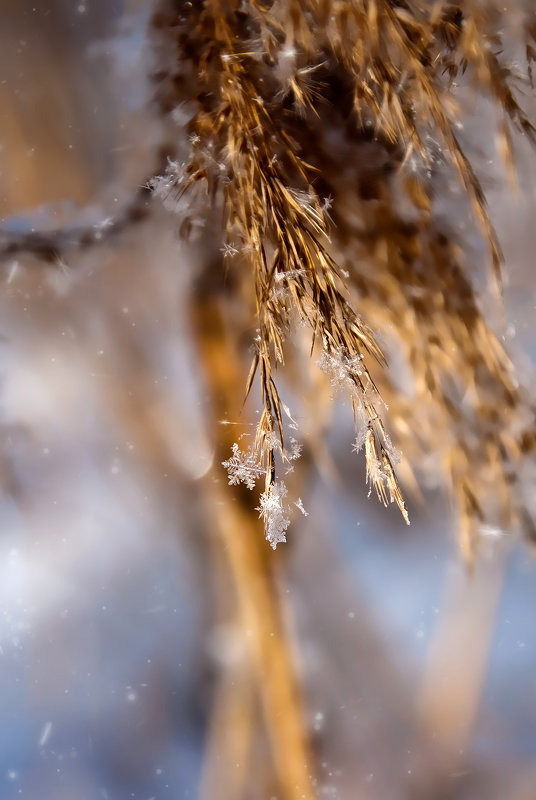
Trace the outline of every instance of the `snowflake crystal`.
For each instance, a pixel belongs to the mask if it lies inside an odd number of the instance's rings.
[[[265,468],[260,464],[252,450],[242,451],[236,442],[232,447],[233,454],[230,459],[222,462],[228,473],[228,481],[230,485],[236,485],[243,482],[251,491],[254,488],[256,480],[260,477],[265,474]]]

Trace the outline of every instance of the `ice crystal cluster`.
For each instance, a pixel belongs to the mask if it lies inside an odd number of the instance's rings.
[[[290,523],[290,519],[287,515],[286,504],[285,499],[287,495],[287,489],[284,481],[279,481],[271,484],[267,491],[262,493],[260,499],[259,516],[263,518],[266,534],[266,538],[274,550],[278,543],[287,541],[285,533]]]
[[[258,509],[259,517],[263,519],[266,538],[274,550],[280,542],[286,542],[286,531],[290,523],[291,506],[286,500],[288,490],[283,480],[275,481],[267,480],[267,468],[262,462],[263,454],[262,450],[253,446],[244,450],[240,448],[238,443],[234,443],[232,447],[232,456],[222,463],[228,473],[228,481],[230,485],[236,485],[242,482],[250,490],[254,489],[259,478],[265,476],[265,489],[260,496]],[[269,445],[271,452],[278,451],[286,466],[286,472],[292,471],[291,461],[298,459],[301,453],[301,446],[295,438],[291,438],[289,450],[285,453],[277,436],[274,432],[270,437]],[[304,516],[308,515],[303,505],[301,497],[293,504]]]

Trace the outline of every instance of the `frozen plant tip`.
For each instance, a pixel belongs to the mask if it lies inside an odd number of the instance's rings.
[[[229,485],[245,484],[249,490],[253,490],[259,477],[265,476],[265,488],[260,497],[259,515],[263,518],[266,539],[275,550],[278,543],[286,541],[285,533],[290,523],[288,513],[290,506],[282,501],[287,495],[287,489],[283,481],[275,482],[275,454],[280,461],[287,464],[287,473],[293,470],[291,462],[299,458],[301,453],[301,446],[295,438],[290,438],[290,449],[285,450],[278,435],[274,430],[262,430],[267,418],[265,414],[260,422],[254,444],[246,450],[241,450],[237,442],[232,445],[232,456],[222,463],[228,474]],[[303,515],[307,516],[300,497],[294,505],[300,510]],[[286,413],[292,418],[285,406]]]
[[[378,444],[373,429],[369,427],[365,439],[365,450],[367,470],[367,482],[369,486],[369,497],[373,486],[379,499],[385,507],[390,502],[396,502],[404,518],[406,524],[410,524],[404,501],[394,473],[392,462],[386,447],[382,443]]]

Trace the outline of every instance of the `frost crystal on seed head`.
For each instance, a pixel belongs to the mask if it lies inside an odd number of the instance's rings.
[[[352,389],[355,385],[355,377],[362,375],[363,371],[362,357],[360,354],[356,355],[350,355],[346,349],[342,347],[336,350],[324,350],[317,362],[317,366],[328,375],[333,387],[337,388],[348,387],[349,383]]]
[[[238,254],[239,250],[236,248],[232,242],[226,242],[220,250],[223,254],[224,258],[232,257]]]
[[[368,425],[364,420],[358,419],[356,425],[356,435],[352,447],[353,452],[359,453],[365,444],[366,439],[368,431]]]
[[[159,198],[167,210],[173,212],[177,211],[178,207],[178,201],[181,191],[186,179],[186,171],[187,165],[174,160],[168,159],[168,164],[163,175],[159,175],[155,176],[149,180],[147,185],[155,197]]]
[[[263,517],[266,538],[275,551],[278,543],[286,542],[286,537],[285,533],[290,523],[290,519],[287,515],[287,509],[283,502],[287,494],[287,489],[283,481],[272,484],[260,497],[260,505],[257,509],[259,512],[259,517]]]

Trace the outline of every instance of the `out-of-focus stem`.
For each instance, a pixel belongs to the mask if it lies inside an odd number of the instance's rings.
[[[205,748],[204,766],[199,793],[200,800],[212,800],[220,795],[224,785],[226,800],[241,800],[246,796],[248,771],[257,712],[254,702],[254,689],[249,660],[245,663],[228,665],[221,678],[213,705],[207,742]]]
[[[485,568],[476,572],[472,580],[460,569],[448,577],[443,604],[444,612],[439,622],[429,655],[428,663],[423,679],[418,714],[423,729],[433,736],[443,750],[455,757],[464,752],[476,717],[483,688],[497,607],[503,582],[505,553],[496,554],[493,564],[486,564]]]
[[[256,690],[259,694],[281,795],[288,800],[313,799],[315,795],[310,774],[311,762],[302,705],[289,647],[283,626],[281,604],[274,578],[278,557],[269,549],[252,506],[250,493],[244,496],[236,489],[234,502],[231,492],[220,483],[214,483],[211,489],[210,506],[213,510],[213,522],[231,567],[244,634],[250,647],[255,677]],[[205,380],[210,392],[213,418],[217,419],[235,413],[237,420],[241,411],[236,402],[243,393],[246,376],[226,334],[218,303],[206,293],[206,283],[196,296],[192,315],[197,344],[205,372]],[[227,456],[233,441],[228,426],[219,429],[215,464]]]

